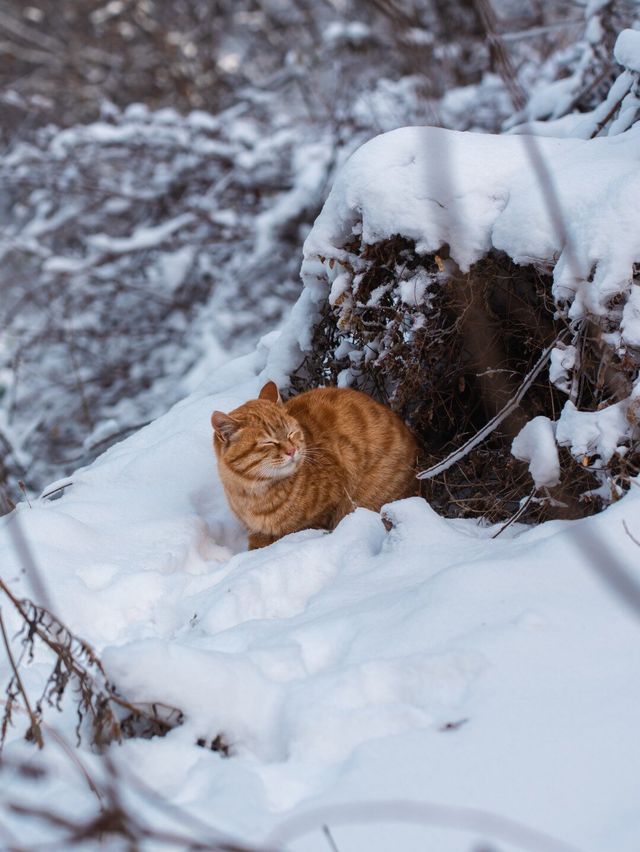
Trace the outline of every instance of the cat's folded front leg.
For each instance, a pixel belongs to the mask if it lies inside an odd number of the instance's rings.
[[[248,549],[251,550],[263,548],[273,543],[277,540],[277,537],[258,532],[254,532],[248,534]]]

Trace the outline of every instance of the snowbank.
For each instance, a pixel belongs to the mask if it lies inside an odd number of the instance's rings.
[[[428,254],[448,246],[451,257],[464,272],[492,249],[504,251],[516,262],[554,268],[554,297],[560,302],[571,302],[570,319],[579,321],[588,313],[606,315],[613,297],[629,297],[634,263],[640,261],[640,231],[634,200],[640,187],[638,129],[621,136],[591,140],[488,135],[426,127],[402,128],[377,137],[360,148],[342,169],[304,247],[303,280],[319,299],[327,295],[317,287],[318,280],[330,282],[339,274],[349,274],[348,266],[359,264],[346,247],[356,235],[369,245],[399,234],[415,241],[417,253]],[[532,159],[532,150],[540,157],[558,203],[551,206]],[[633,322],[625,333],[638,335],[637,325]],[[558,227],[557,212],[561,214],[565,228]]]
[[[638,841],[636,782],[640,745],[635,717],[640,695],[639,621],[592,571],[583,545],[596,535],[640,580],[637,546],[623,533],[623,520],[637,536],[638,489],[598,517],[575,523],[552,522],[535,529],[511,528],[494,540],[495,529],[438,517],[425,502],[414,498],[387,507],[388,532],[377,514],[359,509],[330,534],[310,530],[290,536],[264,550],[246,553],[243,533],[226,507],[211,448],[210,410],[231,408],[256,392],[259,372],[287,341],[285,337],[224,368],[193,396],[77,474],[60,499],[19,506],[18,514],[59,616],[97,648],[118,688],[131,700],[167,702],[184,710],[186,722],[161,739],[128,741],[110,750],[121,765],[187,813],[247,840],[260,841],[286,818],[313,807],[367,800],[407,799],[483,809],[520,821],[591,852],[633,852]],[[467,851],[476,834],[387,824],[333,830],[340,850],[422,849],[430,842],[443,852]],[[37,795],[75,810],[91,807],[91,798],[65,760],[46,750],[59,775],[37,787]],[[3,577],[19,595],[32,594],[7,534],[12,515],[0,526]],[[42,688],[44,657],[22,669],[27,689]],[[194,744],[222,733],[232,748],[229,759]],[[24,843],[39,835],[37,825],[13,817],[8,822]],[[324,848],[319,830],[289,847],[298,851]],[[71,740],[74,718],[50,716]],[[8,758],[24,752],[16,739],[5,749]],[[96,763],[84,746],[80,753],[90,766]],[[7,662],[0,660],[1,681],[7,680]]]

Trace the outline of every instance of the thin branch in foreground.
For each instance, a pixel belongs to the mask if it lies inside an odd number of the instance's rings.
[[[383,800],[319,807],[293,816],[279,824],[268,837],[266,843],[268,847],[286,848],[287,844],[327,823],[353,826],[358,824],[405,823],[444,828],[494,837],[498,840],[512,845],[526,852],[579,852],[577,847],[509,818],[491,812],[469,807],[459,807],[407,800]]]
[[[339,852],[339,850],[328,825],[323,824],[322,829],[323,833],[332,852]]]
[[[640,617],[640,584],[622,562],[615,555],[611,547],[606,545],[600,536],[582,523],[578,528],[573,530],[571,538],[573,542],[584,554],[586,565],[604,581],[624,605],[632,611],[636,618]],[[640,546],[638,542],[628,533],[632,539]]]
[[[640,548],[640,541],[632,534],[627,525],[626,520],[623,519],[622,524],[625,531],[628,537]]]
[[[184,830],[157,827],[150,815],[147,819],[140,815],[140,809],[129,803],[131,789],[125,786],[114,762],[107,755],[103,757],[105,776],[96,782],[100,804],[99,810],[75,816],[40,803],[25,803],[6,798],[4,805],[7,811],[15,816],[41,823],[55,833],[56,837],[49,843],[30,846],[10,847],[25,852],[38,850],[80,847],[87,843],[97,842],[102,846],[108,839],[124,841],[127,849],[139,849],[143,843],[153,843],[155,849],[167,847],[212,852],[258,852],[257,847],[251,847],[226,836],[209,826],[203,826],[195,821]],[[259,852],[276,852],[262,847]]]
[[[50,610],[52,609],[50,597],[43,581],[31,548],[23,531],[18,513],[14,511],[7,520],[6,526],[20,562],[28,576],[34,593],[40,604]]]
[[[26,736],[28,740],[35,742],[38,748],[42,748],[44,745],[40,723],[38,718],[31,707],[27,692],[20,676],[17,664],[13,655],[0,608],[0,630],[5,648],[13,673],[13,678],[20,694],[22,695],[26,710],[30,719],[30,726],[27,732]],[[6,713],[3,722],[3,739],[5,732],[5,723],[8,716]],[[10,693],[11,689],[11,681],[6,692]],[[9,702],[12,700],[10,695]],[[9,715],[11,711],[9,708]]]
[[[36,640],[40,640],[54,655],[53,667],[45,685],[44,690],[31,715],[40,724],[44,702],[60,710],[62,698],[70,685],[74,686],[77,715],[76,733],[79,743],[81,738],[80,730],[86,715],[91,723],[91,743],[100,750],[113,741],[121,741],[123,737],[163,735],[182,722],[182,714],[178,709],[156,702],[149,705],[136,705],[121,697],[108,679],[101,661],[89,644],[74,634],[51,612],[27,599],[20,601],[0,578],[0,591],[6,595],[22,619],[22,644],[27,653],[32,657]],[[6,706],[0,733],[0,748],[3,742],[12,708],[10,700]]]

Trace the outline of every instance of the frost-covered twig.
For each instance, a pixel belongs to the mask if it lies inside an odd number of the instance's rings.
[[[73,484],[73,480],[70,476],[63,479],[52,483],[43,492],[40,496],[40,500],[49,500],[60,494]]]
[[[521,505],[516,513],[491,536],[494,539],[501,535],[505,530],[519,519],[525,513],[533,498],[537,489],[534,487],[528,497],[522,501]]]
[[[617,112],[631,90],[633,82],[631,75],[627,73],[625,78],[623,74],[621,86],[617,87],[621,90],[614,95],[608,109],[606,109],[607,101],[603,106],[606,110],[602,116],[598,118],[597,122],[589,138],[596,138]],[[597,111],[594,117],[597,117]]]
[[[75,635],[50,611],[27,600],[19,600],[1,578],[0,589],[12,604],[21,619],[21,642],[26,653],[32,658],[36,640],[41,641],[53,654],[53,666],[40,697],[30,713],[31,725],[26,738],[41,740],[41,721],[44,702],[59,709],[64,695],[70,685],[75,689],[78,720],[75,733],[80,741],[82,722],[87,715],[92,723],[91,743],[100,749],[114,740],[118,741],[142,728],[147,735],[162,735],[182,721],[182,714],[178,710],[159,703],[150,704],[150,711],[144,706],[133,704],[118,694],[115,688],[108,680],[101,661],[89,644]],[[0,741],[0,748],[4,740],[11,717],[15,692],[10,681],[7,692],[10,699],[5,706]],[[27,703],[26,694],[22,687],[21,691]],[[14,679],[18,673],[14,668]]]

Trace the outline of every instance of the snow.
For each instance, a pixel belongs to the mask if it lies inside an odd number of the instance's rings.
[[[623,533],[623,520],[636,535],[640,495],[637,488],[599,516],[576,522],[551,522],[534,529],[511,527],[495,540],[496,528],[442,519],[417,497],[386,506],[387,530],[376,513],[357,509],[332,533],[310,530],[288,536],[267,549],[247,553],[245,535],[226,506],[211,447],[210,411],[230,409],[258,392],[262,372],[288,355],[290,329],[267,337],[254,353],[224,365],[174,409],[76,473],[60,498],[24,504],[0,526],[3,577],[20,596],[34,594],[13,550],[7,527],[18,520],[31,546],[56,613],[96,647],[119,690],[133,701],[163,701],[182,708],[186,722],[159,740],[129,740],[109,751],[128,777],[139,777],[158,794],[203,821],[248,842],[260,842],[313,809],[333,806],[379,800],[381,827],[358,818],[350,828],[332,828],[339,849],[382,852],[399,841],[410,852],[433,842],[441,852],[463,852],[487,833],[393,825],[393,802],[430,802],[498,814],[591,852],[633,852],[638,834],[636,783],[640,746],[635,717],[640,695],[639,620],[590,568],[588,543],[594,535],[640,580],[637,546]],[[75,812],[92,807],[88,792],[65,767],[64,755],[44,750],[57,772],[37,790],[49,803],[62,798]],[[46,659],[42,652],[22,672],[28,689],[41,689]],[[301,852],[323,848],[319,822],[287,848]],[[194,744],[223,734],[233,750],[229,759]],[[38,835],[38,827],[9,815],[9,825],[25,844]],[[528,428],[533,460],[551,428],[549,423]],[[72,743],[73,714],[48,717]],[[26,753],[15,729],[5,754],[10,757]],[[99,760],[84,745],[82,758],[98,772]],[[12,633],[17,626],[9,607],[2,607]],[[7,662],[0,660],[0,677],[7,678]]]
[[[112,254],[119,254],[132,251],[138,251],[155,247],[162,243],[167,237],[184,227],[193,223],[195,217],[190,214],[183,214],[158,226],[151,227],[141,226],[129,237],[115,238],[105,234],[98,234],[90,236],[87,240],[87,244],[100,251]]]
[[[339,304],[340,299],[346,291],[350,289],[351,285],[351,280],[349,276],[345,274],[341,274],[334,279],[332,283],[328,299],[331,305]]]
[[[128,784],[123,799],[150,824],[173,825],[172,807],[245,843],[281,843],[294,852],[326,849],[320,827],[330,825],[341,852],[433,849],[462,852],[486,843],[520,849],[523,830],[554,838],[530,847],[635,852],[640,829],[636,790],[640,748],[636,717],[640,693],[639,615],[604,578],[618,564],[639,583],[639,482],[602,514],[580,521],[498,527],[441,518],[420,498],[398,501],[378,514],[358,508],[331,533],[306,529],[259,551],[247,552],[245,534],[227,506],[211,448],[210,412],[231,409],[254,395],[267,378],[283,386],[311,348],[314,324],[326,304],[347,306],[363,266],[346,248],[357,235],[368,244],[401,234],[426,254],[449,248],[438,274],[397,271],[400,299],[407,305],[424,304],[455,263],[464,272],[491,250],[505,251],[515,262],[553,270],[556,307],[574,329],[596,319],[620,359],[640,343],[640,299],[633,266],[639,262],[637,84],[640,33],[627,29],[616,42],[615,58],[624,68],[605,101],[590,112],[565,116],[588,62],[578,62],[576,73],[540,86],[520,120],[554,116],[556,120],[519,125],[508,137],[411,126],[373,138],[345,163],[304,247],[303,290],[282,329],[264,336],[253,353],[231,361],[216,332],[270,307],[265,292],[249,288],[250,310],[213,299],[199,317],[200,359],[180,382],[191,395],[97,459],[0,521],[2,576],[18,597],[39,595],[13,546],[17,525],[26,537],[55,613],[98,651],[110,678],[131,702],[164,702],[182,710],[185,722],[161,738],[128,740],[108,751]],[[83,217],[81,207],[50,207],[44,194],[33,193],[34,216],[18,235],[50,274],[116,276],[129,253],[138,254],[153,291],[168,294],[186,283],[193,264],[217,279],[223,272],[238,290],[258,276],[277,276],[283,261],[270,257],[280,238],[301,228],[333,168],[335,141],[312,132],[302,140],[290,124],[266,135],[245,104],[219,117],[149,108],[131,105],[118,124],[105,106],[102,121],[54,133],[48,150],[53,159],[74,164],[82,147],[150,144],[184,158],[185,169],[219,157],[269,190],[251,213],[252,252],[234,250],[247,276],[204,252],[191,233],[202,220],[221,226],[221,245],[249,223],[232,194],[217,203],[226,175],[203,198],[197,185],[184,212],[160,220],[137,214],[134,228],[91,227],[82,238],[88,254],[38,244],[36,238]],[[552,487],[559,479],[558,445],[597,471],[637,438],[640,381],[628,397],[595,411],[582,411],[568,398],[556,422],[541,416],[526,424],[513,443],[513,455],[527,462],[536,488]],[[51,740],[41,756],[21,740],[18,716],[4,755],[50,766],[51,774],[35,788],[17,775],[0,795],[56,804],[73,817],[96,806],[73,765]],[[419,106],[418,76],[378,80],[374,92],[355,98],[353,116],[391,128],[410,103]],[[483,83],[450,92],[441,101],[443,114],[482,125],[483,100],[508,98],[499,79],[486,75]],[[128,173],[119,197],[105,201],[115,219],[129,209],[127,192],[150,201],[165,194],[173,171],[161,161],[138,186]],[[135,420],[133,402],[124,397],[87,432],[86,447],[101,443]],[[549,380],[570,396],[579,349],[560,341],[550,352]],[[368,24],[355,21],[327,26],[321,36],[337,50],[375,38]],[[2,818],[21,843],[56,842],[41,825],[4,809]],[[40,695],[52,661],[43,649],[20,664],[28,692]],[[23,458],[26,437],[42,425],[41,417],[17,430],[0,411],[0,435],[16,457]],[[47,711],[47,720],[73,749],[76,717],[68,695],[61,712]],[[587,38],[597,46],[603,0],[591,0]],[[105,768],[85,740],[77,753],[97,776]],[[13,642],[20,625],[8,601],[2,611]],[[345,340],[336,354],[355,363],[364,355]],[[206,747],[220,735],[231,746],[228,759]],[[292,161],[287,181],[273,179],[279,159]],[[25,170],[24,151],[9,153],[4,162]],[[432,34],[413,28],[408,40],[430,45]],[[163,321],[189,328],[185,316],[174,310]],[[159,798],[160,806],[138,793],[140,779]],[[0,684],[10,677],[8,661],[0,658]],[[370,308],[384,296],[385,284],[370,294]],[[342,387],[354,380],[349,367],[337,377]],[[144,368],[139,360],[131,365],[132,380]],[[378,357],[378,342],[363,357]],[[226,53],[230,69],[240,54]]]
[[[374,37],[371,28],[365,23],[361,21],[353,21],[349,22],[339,21],[332,21],[326,28],[323,34],[324,39],[328,42],[336,43],[343,42],[352,42],[356,44],[361,44]]]
[[[624,307],[623,314],[620,326],[623,340],[631,347],[640,349],[640,286],[635,282],[630,291],[629,297]]]
[[[640,72],[640,31],[629,29],[624,29],[618,36],[614,48],[614,57],[619,64],[631,71]]]
[[[419,270],[416,274],[405,280],[400,280],[399,287],[400,296],[403,302],[408,305],[417,305],[421,303],[425,300],[425,295],[428,289],[434,282],[432,277],[423,270]]]
[[[363,242],[373,243],[398,233],[415,240],[420,252],[436,251],[445,243],[449,244],[452,255],[464,270],[488,250],[490,229],[506,200],[502,188],[511,173],[522,165],[523,145],[518,139],[416,127],[399,129],[377,137],[358,149],[342,169],[304,247],[305,256],[334,257],[339,260],[347,259],[342,247],[352,235],[355,222],[361,223]],[[491,174],[494,192],[487,198],[486,174]],[[556,146],[564,144],[554,139],[550,144]],[[450,211],[447,217],[440,214],[443,209]]]
[[[447,243],[452,257],[464,272],[491,249],[503,250],[518,263],[556,264],[554,275],[554,294],[558,299],[573,300],[571,319],[579,319],[588,312],[603,314],[614,294],[628,294],[634,262],[638,261],[639,227],[634,211],[639,188],[637,133],[595,140],[538,138],[517,135],[501,137],[424,127],[398,129],[377,137],[360,148],[343,167],[304,247],[305,259],[324,258],[348,261],[344,246],[361,225],[363,242],[374,243],[399,233],[415,241],[418,253],[436,252]],[[560,230],[534,164],[531,146],[535,146],[550,177],[566,227],[566,235]],[[595,267],[593,281],[587,281]]]
[[[557,485],[560,480],[560,467],[555,437],[555,425],[547,416],[538,416],[526,423],[514,440],[512,446],[512,453],[516,458],[529,462],[529,470],[537,489],[546,486],[551,487]]]
[[[278,200],[274,206],[256,217],[255,223],[256,233],[256,256],[261,259],[266,256],[272,249],[274,238],[278,228],[289,224],[302,216],[310,204],[310,200],[317,196],[325,182],[332,150],[326,141],[297,146],[294,156],[294,187]]]
[[[575,346],[571,345],[558,345],[550,353],[549,380],[559,389],[569,393],[571,384],[569,377],[571,371],[576,364],[577,350]]]
[[[557,424],[556,436],[559,446],[568,446],[575,457],[585,458],[597,467],[601,467],[607,464],[615,453],[624,455],[625,445],[630,438],[634,428],[633,422],[626,416],[630,403],[626,400],[611,405],[599,411],[579,411],[569,399],[565,404]],[[594,461],[591,456],[597,457]]]

